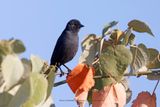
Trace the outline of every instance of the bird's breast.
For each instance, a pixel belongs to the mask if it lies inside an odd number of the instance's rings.
[[[67,33],[65,43],[65,48],[66,46],[65,50],[65,54],[66,56],[64,57],[68,57],[66,58],[68,62],[70,60],[72,59],[74,59],[72,58],[76,55],[78,48],[78,40],[79,42],[78,38],[79,39],[77,34]]]

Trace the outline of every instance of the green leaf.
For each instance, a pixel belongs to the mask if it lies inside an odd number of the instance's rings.
[[[130,45],[134,45],[135,36],[132,32],[131,35],[129,37],[128,42]]]
[[[11,100],[9,104],[8,103],[8,107],[20,107],[24,102],[25,104],[25,102],[29,97],[31,93],[31,87],[29,79],[27,79],[21,86],[15,95]]]
[[[152,80],[160,80],[160,71],[152,71],[152,73],[147,75],[147,79]]]
[[[55,66],[54,69],[52,66],[52,70],[53,71],[49,72],[47,80],[48,82],[47,94],[46,101],[51,94],[52,88],[54,87],[55,73],[56,72],[52,72],[56,70]]]
[[[29,100],[33,101],[35,105],[37,105],[43,101],[45,100],[47,93],[48,82],[47,81],[43,76],[44,75],[36,74],[38,73],[33,73],[30,78],[31,91]]]
[[[3,55],[11,54],[15,53],[19,53],[17,54],[24,52],[25,51],[25,47],[22,41],[18,40],[12,40],[14,39],[10,40],[1,40],[0,43],[0,56]]]
[[[131,65],[131,71],[134,72],[140,71],[143,70],[143,71],[147,70],[146,66],[148,62],[149,59],[148,58],[147,48],[144,44],[140,44],[137,46],[131,46],[130,49],[132,53],[133,57],[133,59]]]
[[[31,55],[31,59],[32,67],[32,72],[41,72],[42,69],[44,64],[44,61],[37,56]]]
[[[21,60],[24,67],[25,73],[27,72],[31,72],[32,68],[32,65],[31,60],[25,59],[27,58],[22,58]]]
[[[26,102],[26,103],[21,106],[23,107],[36,107],[36,105],[33,105],[35,104],[31,101],[30,101]]]
[[[147,48],[144,44],[140,44],[137,46],[131,46],[131,48],[130,48],[133,55],[133,60],[131,66],[131,71],[147,71],[149,69],[159,69],[160,67],[160,55],[158,50],[151,48]]]
[[[85,63],[89,65],[93,65],[92,64],[95,58],[96,54],[99,50],[99,42],[98,42],[95,34],[91,34],[87,36],[83,41],[81,45],[82,49],[82,53],[79,59],[79,63]]]
[[[4,80],[1,70],[0,72],[0,86],[2,89],[1,85],[2,86],[4,82]]]
[[[89,90],[87,98],[87,100],[89,104],[90,105],[92,104],[92,91],[94,90],[90,89],[92,90]],[[89,106],[89,107],[90,107],[90,106]]]
[[[25,51],[25,47],[22,41],[20,40],[12,40],[11,43],[11,47],[14,53],[21,53]]]
[[[13,55],[7,55],[5,59],[3,61],[1,67],[2,65],[2,73],[5,81],[6,87],[5,85],[5,90],[8,90],[13,86],[18,83],[18,82],[21,78],[24,72],[24,70],[23,65],[21,61],[18,57],[19,56]]]
[[[23,58],[21,59],[24,69],[24,73],[21,79],[22,83],[25,79],[26,81],[26,78],[28,78],[31,72],[32,68],[32,66],[31,61],[25,58]]]
[[[154,36],[154,35],[149,27],[146,23],[139,20],[135,20],[137,19],[130,21],[128,24],[128,25],[131,29],[132,27],[134,31],[141,32],[145,32],[153,36]]]
[[[53,99],[50,94],[49,98],[44,102],[46,103],[42,103],[44,104],[40,107],[56,107],[54,103]]]
[[[117,21],[113,21],[109,23],[105,25],[105,26],[102,31],[102,36],[103,38],[106,34],[107,36],[107,33],[109,29],[110,28],[118,24],[118,22]]]
[[[36,72],[33,73],[32,72],[28,79],[26,79],[26,80],[19,89],[16,94],[12,99],[11,102],[10,102],[8,107],[19,107],[23,105],[36,105],[41,104],[45,101],[47,93],[47,89],[48,85],[47,81],[43,76],[43,75]]]
[[[147,68],[152,69],[156,69],[160,68],[160,55],[158,50],[151,48],[150,48],[146,51],[148,51],[149,61],[147,65]]]
[[[107,85],[111,84],[112,83],[121,81],[124,73],[127,68],[131,62],[132,60],[132,55],[130,51],[123,45],[116,45],[115,47],[109,46],[105,49],[103,50],[101,55],[100,58],[100,64],[98,69],[99,69],[101,70],[96,70],[96,75],[108,76],[108,78],[106,78],[96,79],[96,86],[95,84],[96,89],[100,89]]]
[[[128,45],[129,41],[129,37],[130,37],[132,33],[132,29],[127,29],[127,30],[124,35],[124,37],[122,43],[124,45]]]
[[[132,89],[131,91],[129,87],[126,91],[126,103],[129,103],[131,101],[132,93]]]
[[[121,40],[123,35],[123,31],[116,29],[114,29],[111,34],[110,37],[111,39],[117,42]]]
[[[96,73],[95,71],[95,76],[107,76],[107,78],[105,78],[95,79],[95,87],[94,88],[99,90],[103,89],[104,86],[109,85],[117,82],[116,81],[116,80],[112,78],[108,77],[111,75],[105,72],[107,71],[103,71],[105,70],[101,67],[106,65],[104,61],[102,65],[102,61],[100,58],[100,65],[99,63],[96,67],[95,65],[96,71],[95,69]],[[113,62],[112,58],[109,58],[111,62],[113,65],[112,61]],[[109,68],[107,69],[113,69],[111,68],[112,66]]]
[[[132,92],[129,87],[128,81],[125,77],[121,82],[121,83],[124,87],[126,91],[126,100],[127,102],[125,103],[129,103],[130,99],[131,101]]]
[[[7,107],[8,103],[9,103],[13,96],[10,94],[6,92],[2,92],[4,93],[0,93],[0,107]]]
[[[2,61],[2,57],[8,54],[12,54],[13,53],[9,43],[9,41],[5,40],[1,40],[0,43],[0,51],[1,63]]]

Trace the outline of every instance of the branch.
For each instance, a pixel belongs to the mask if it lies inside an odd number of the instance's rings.
[[[66,80],[62,80],[62,81],[55,83],[54,82],[54,87],[57,87],[58,86],[66,83]]]
[[[154,75],[160,75],[160,70],[156,70],[154,71],[147,71],[139,72],[129,73],[125,73],[124,76],[135,76],[139,77],[145,75],[153,74]],[[56,86],[62,85],[66,83],[66,80],[62,80],[62,81],[54,83],[54,87],[58,87]],[[99,76],[94,76],[94,79],[107,78],[109,78],[109,76],[105,76],[97,75]]]

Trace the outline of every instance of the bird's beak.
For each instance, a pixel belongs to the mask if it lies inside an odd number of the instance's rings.
[[[80,28],[85,26],[81,24],[80,27]]]

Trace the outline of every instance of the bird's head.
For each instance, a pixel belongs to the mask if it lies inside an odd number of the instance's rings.
[[[85,26],[81,24],[79,20],[75,19],[70,20],[67,24],[66,29],[73,32],[77,32],[78,34],[78,30],[79,31],[81,27],[83,27]]]

